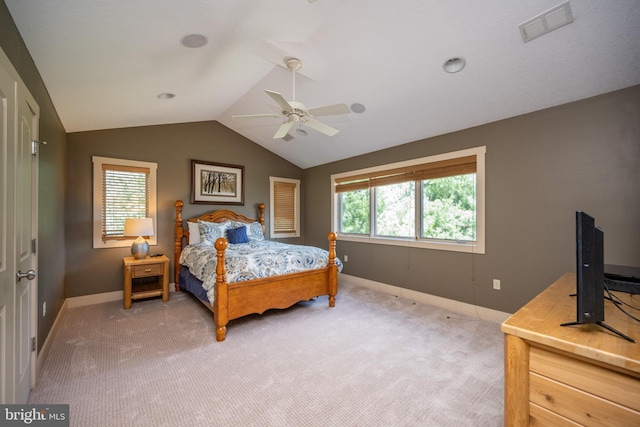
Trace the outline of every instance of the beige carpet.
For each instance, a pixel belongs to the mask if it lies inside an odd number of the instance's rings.
[[[134,302],[131,310],[124,310],[119,302],[69,309],[64,316],[29,403],[69,403],[71,426],[415,426],[502,426],[503,402],[503,338],[498,324],[482,321],[360,287],[342,286],[334,309],[329,308],[325,297],[280,311],[276,310],[230,322],[226,342],[216,343],[210,312],[186,294],[172,294],[168,304],[156,299]]]

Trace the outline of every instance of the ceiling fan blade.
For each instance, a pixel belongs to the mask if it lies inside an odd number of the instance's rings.
[[[283,96],[279,93],[273,91],[265,90],[266,93],[284,110],[291,110],[292,107],[290,105]]]
[[[312,108],[308,109],[308,113],[313,116],[330,115],[349,114],[351,109],[345,104],[336,104],[332,105],[325,106]]]
[[[287,121],[281,125],[276,133],[273,137],[273,139],[280,139],[285,137],[295,122]]]
[[[272,113],[268,113],[266,114],[261,114],[241,115],[234,115],[231,117],[236,118],[275,118],[282,117],[282,115],[280,114]]]
[[[340,131],[319,121],[312,118],[305,121],[304,120],[304,124],[320,132],[329,136],[333,136]]]

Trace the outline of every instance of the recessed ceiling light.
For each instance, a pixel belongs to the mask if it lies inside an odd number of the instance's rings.
[[[350,107],[353,112],[358,114],[363,113],[366,109],[364,105],[360,103],[353,103]]]
[[[189,34],[181,39],[181,43],[186,47],[193,48],[198,48],[203,46],[209,41],[206,37],[200,34]]]
[[[466,64],[466,60],[462,57],[451,57],[453,58],[448,59],[443,65],[444,70],[448,73],[456,73],[460,71],[464,68]]]
[[[161,93],[158,95],[156,96],[160,99],[164,99],[163,100],[167,99],[171,99],[175,97],[176,95],[172,93],[164,92],[166,93]]]

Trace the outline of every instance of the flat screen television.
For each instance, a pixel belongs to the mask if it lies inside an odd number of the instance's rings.
[[[577,284],[577,322],[581,324],[604,322],[604,232],[596,226],[594,218],[579,210],[576,214],[576,262]]]
[[[605,282],[604,269],[604,235],[603,230],[596,226],[594,218],[582,211],[576,211],[576,264],[577,282],[576,286],[577,316],[577,321],[562,324],[562,326],[589,324],[596,324],[632,342],[636,341],[604,323]]]

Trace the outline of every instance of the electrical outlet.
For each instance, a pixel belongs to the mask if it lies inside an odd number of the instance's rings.
[[[348,262],[348,255],[344,255],[344,262]]]
[[[493,279],[493,289],[498,290],[502,289],[501,288],[501,284],[499,279]]]
[[[42,313],[43,311],[43,317],[47,316],[46,315],[46,302],[47,301],[43,302],[43,308]]]

